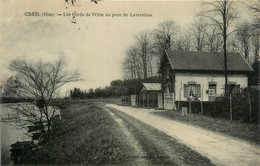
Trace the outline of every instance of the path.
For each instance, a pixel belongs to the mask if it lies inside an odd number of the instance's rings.
[[[139,147],[141,147],[139,143],[134,137],[131,133],[126,127],[124,123],[121,119],[108,109],[104,108],[116,122],[117,122],[120,127],[120,128],[128,140],[126,141],[130,142],[134,149],[136,154],[135,155],[139,157],[135,158],[134,159],[134,160],[132,164],[135,165],[148,165],[147,161],[145,159],[146,156],[142,149]]]
[[[251,144],[245,141],[220,134],[204,129],[171,120],[151,114],[153,110],[138,108],[120,106],[113,104],[107,104],[107,106],[114,108],[127,114],[163,132],[185,144],[203,155],[208,158],[214,163],[218,165],[260,165],[260,146]]]

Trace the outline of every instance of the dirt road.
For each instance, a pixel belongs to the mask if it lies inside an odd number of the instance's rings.
[[[258,145],[254,145],[247,142],[217,133],[200,128],[174,121],[164,118],[156,116],[151,114],[154,110],[136,108],[120,106],[113,104],[108,104],[107,107],[113,108],[133,117],[134,118],[159,130],[165,133],[169,136],[178,140],[211,160],[214,164],[219,165],[260,165],[260,148]],[[168,147],[164,146],[168,144],[164,144],[162,148],[165,149],[166,153],[171,153],[171,148],[167,150]]]
[[[121,128],[121,132],[124,133],[127,138],[127,142],[132,144],[132,145],[135,150],[135,154],[131,161],[131,165],[192,165],[206,165],[208,166],[213,165],[210,160],[198,153],[193,150],[185,145],[184,145],[177,140],[158,130],[122,112],[112,108],[106,107],[104,108],[110,115],[119,124],[119,128]]]

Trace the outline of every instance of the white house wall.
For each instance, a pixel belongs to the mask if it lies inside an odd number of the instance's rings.
[[[224,94],[224,92],[225,78],[223,74],[222,75],[218,74],[203,74],[185,73],[175,73],[175,101],[187,101],[187,98],[184,98],[184,84],[186,84],[190,81],[194,81],[201,85],[201,100],[204,101],[208,101],[208,95],[206,92],[209,88],[209,82],[213,81],[217,83],[216,90],[216,95],[219,96],[223,94]],[[232,75],[228,75],[228,81],[232,82],[236,82],[236,84],[240,84],[240,88],[244,88],[248,86],[248,79],[246,75],[244,74],[236,74]]]

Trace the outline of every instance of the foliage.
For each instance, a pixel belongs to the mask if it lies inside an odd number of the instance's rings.
[[[70,90],[70,96],[72,99],[83,98],[86,96],[86,92],[85,92],[81,90],[79,89],[81,88],[75,88],[72,90]]]
[[[147,83],[151,82],[152,83],[160,83],[161,81],[161,77],[159,76],[153,76],[155,77],[151,77],[144,79],[132,79],[120,80],[116,80],[112,81],[109,87],[101,88],[96,88],[95,90],[91,89],[87,92],[89,93],[83,91],[78,88],[74,88],[74,90],[71,90],[71,98],[74,99],[93,98],[120,96],[125,96],[138,93],[142,84],[142,83],[146,82]],[[75,95],[76,93],[76,97]]]
[[[21,84],[21,83],[18,76],[11,76],[11,77],[7,79],[5,83],[1,86],[1,90],[2,92],[1,97],[6,98],[18,98],[18,88]]]
[[[24,164],[29,157],[31,153],[36,147],[36,145],[32,143],[34,142],[28,141],[25,141],[21,142],[17,142],[11,145],[11,160],[13,160],[15,165],[18,164]]]
[[[232,94],[232,109],[233,119],[236,120],[242,120],[243,122],[250,123],[258,123],[259,118],[259,91],[250,88],[247,88],[243,89],[239,92]],[[217,117],[227,118],[229,117],[230,105],[230,99],[226,97],[219,97],[216,102]],[[250,100],[251,106],[251,115],[250,113],[249,102]],[[251,120],[250,122],[250,118],[251,116]]]
[[[241,91],[232,94],[232,116],[234,120],[241,120],[242,122],[249,123],[259,123],[259,91],[256,90],[251,88],[244,88],[246,89],[241,89]],[[203,108],[203,115],[210,116],[210,117],[226,119],[230,119],[230,98],[228,97],[222,96],[216,98],[216,101],[202,102]],[[195,101],[191,103],[192,114],[193,113],[200,113],[201,111],[201,102],[197,101]],[[185,101],[186,102],[181,102],[182,107],[186,107],[189,108],[189,102]],[[251,114],[250,116],[249,101],[249,97],[250,96],[251,110]],[[250,122],[250,118],[251,116],[251,120]]]

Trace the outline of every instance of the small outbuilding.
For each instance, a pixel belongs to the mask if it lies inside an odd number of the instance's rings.
[[[155,108],[159,108],[158,107],[162,101],[158,101],[162,98],[160,98],[161,92],[161,83],[143,83],[138,93],[137,98],[137,102],[139,107]]]

